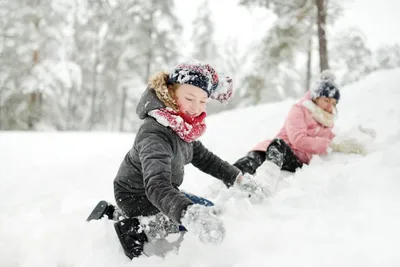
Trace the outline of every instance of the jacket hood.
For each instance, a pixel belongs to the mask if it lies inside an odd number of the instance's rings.
[[[302,102],[306,101],[313,99],[311,98],[311,94],[310,90],[308,91],[307,92],[301,99],[300,99],[298,103],[304,103]]]
[[[140,119],[144,119],[150,111],[167,107],[171,108],[176,109],[176,103],[173,97],[169,93],[167,82],[168,78],[168,74],[164,72],[158,73],[150,79],[149,84],[145,91],[143,93],[136,108],[136,112]]]
[[[143,119],[147,117],[148,113],[149,112],[153,110],[164,108],[165,108],[165,104],[157,97],[155,91],[149,87],[143,92],[136,109],[136,113],[140,119]]]

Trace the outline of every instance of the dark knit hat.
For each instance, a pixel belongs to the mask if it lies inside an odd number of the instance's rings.
[[[316,82],[315,86],[310,90],[311,92],[311,97],[314,99],[321,97],[333,98],[339,101],[340,97],[340,93],[338,85],[335,82],[335,75],[329,70],[324,70],[320,75],[320,77]]]
[[[228,102],[233,93],[232,80],[230,77],[219,74],[215,71],[215,69],[208,64],[203,63],[197,60],[192,60],[185,62],[181,63],[174,68],[169,75],[169,83],[172,84],[176,83],[185,84],[189,84],[200,88],[206,92],[208,96],[221,102],[221,103]]]

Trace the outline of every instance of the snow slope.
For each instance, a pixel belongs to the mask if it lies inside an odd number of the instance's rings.
[[[124,256],[110,221],[104,220],[86,223],[85,219],[95,203],[101,199],[113,200],[112,182],[120,162],[134,140],[134,134],[90,133],[30,133],[4,132],[0,134],[0,266],[39,266],[43,267],[102,266],[194,266],[270,266],[400,266],[400,260],[400,163],[399,157],[400,145],[400,69],[374,73],[360,82],[342,89],[342,99],[339,104],[338,130],[362,137],[368,142],[368,156],[335,154],[325,157],[315,157],[312,162],[294,175],[287,175],[274,196],[260,204],[252,204],[247,198],[235,197],[216,180],[189,166],[182,188],[193,193],[205,196],[224,207],[223,219],[226,223],[227,233],[226,240],[220,246],[205,246],[188,232],[179,250],[169,253],[165,258],[155,257],[143,257],[130,261]],[[206,146],[221,157],[231,162],[242,156],[257,142],[277,133],[294,99],[283,102],[227,112],[208,118],[208,131],[202,139]],[[359,124],[375,130],[377,135],[373,143],[353,129]]]

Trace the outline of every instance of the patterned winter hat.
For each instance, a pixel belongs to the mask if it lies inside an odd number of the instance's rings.
[[[184,84],[189,84],[200,88],[206,92],[208,96],[212,98],[217,100],[222,103],[228,102],[232,95],[233,91],[232,80],[230,77],[219,74],[208,64],[203,63],[197,60],[191,60],[178,65],[170,72],[169,77],[169,84],[177,83]]]
[[[324,97],[333,98],[339,101],[340,97],[340,92],[338,87],[336,83],[335,82],[335,75],[329,70],[325,70],[320,74],[320,78],[317,81],[315,85],[311,90],[311,97],[314,99],[320,97]]]

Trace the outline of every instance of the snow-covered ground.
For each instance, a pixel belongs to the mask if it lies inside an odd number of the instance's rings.
[[[247,198],[234,197],[216,180],[189,166],[182,189],[207,197],[225,208],[223,217],[227,230],[226,240],[219,246],[205,246],[188,232],[179,250],[169,253],[165,258],[155,257],[143,257],[130,261],[124,256],[110,221],[104,220],[87,223],[85,219],[99,199],[114,201],[112,183],[120,162],[134,140],[134,134],[90,133],[0,133],[0,266],[80,267],[123,266],[216,266],[221,267],[238,266],[400,266],[400,104],[400,69],[375,73],[358,83],[342,89],[342,98],[339,104],[338,130],[364,137],[352,129],[360,124],[377,132],[376,140],[367,143],[369,152],[366,156],[356,155],[332,154],[326,157],[315,157],[312,162],[294,175],[286,175],[274,196],[260,204],[251,204]],[[294,99],[280,103],[260,106],[224,113],[208,118],[208,131],[202,139],[207,147],[223,158],[231,162],[242,156],[257,142],[277,133]]]

